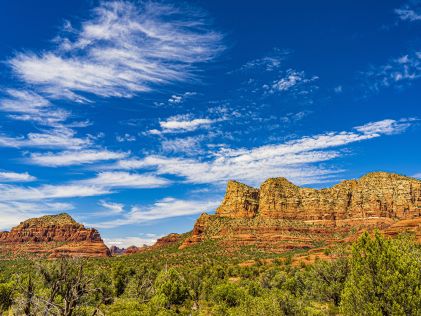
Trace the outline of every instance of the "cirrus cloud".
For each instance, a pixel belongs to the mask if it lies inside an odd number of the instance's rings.
[[[15,73],[24,81],[39,87],[51,96],[68,98],[81,102],[89,101],[83,94],[92,94],[104,97],[131,97],[137,93],[151,90],[153,86],[193,79],[196,64],[208,62],[215,58],[224,48],[221,34],[210,29],[207,17],[202,11],[188,6],[183,7],[156,2],[146,2],[136,5],[128,1],[104,1],[92,11],[91,18],[81,23],[80,27],[74,28],[69,21],[63,31],[67,33],[65,37],[57,37],[55,41],[57,45],[56,49],[39,54],[28,52],[19,53],[8,62]]]
[[[56,153],[49,152],[47,153],[32,153],[28,161],[33,164],[44,166],[53,167],[76,165],[88,164],[100,161],[121,159],[127,156],[127,153],[119,152],[114,152],[106,150],[82,150],[80,151],[67,151]]]

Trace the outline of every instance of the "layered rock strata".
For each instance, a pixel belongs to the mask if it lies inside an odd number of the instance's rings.
[[[72,257],[94,257],[109,256],[110,252],[103,242],[98,231],[92,228],[86,228],[81,224],[77,223],[74,219],[67,214],[64,213],[56,215],[50,215],[26,220],[10,230],[10,232],[0,232],[0,253],[22,254],[45,255],[51,257],[71,256]]]

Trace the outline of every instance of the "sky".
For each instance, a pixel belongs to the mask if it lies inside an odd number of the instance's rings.
[[[0,2],[0,230],[7,230],[27,218],[66,212],[87,226],[97,228],[107,245],[127,246],[153,243],[157,238],[172,232],[181,233],[191,230],[196,219],[203,212],[213,213],[223,197],[226,183],[230,178],[257,187],[269,177],[285,177],[297,185],[316,188],[329,187],[345,179],[357,178],[370,171],[389,171],[421,179],[421,84],[421,1],[250,1],[165,1],[17,0]]]

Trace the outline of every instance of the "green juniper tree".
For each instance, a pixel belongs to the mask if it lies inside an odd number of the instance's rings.
[[[381,236],[379,232],[375,232],[374,237],[370,237],[368,233],[364,233],[353,246],[350,262],[350,271],[342,294],[341,311],[344,315],[421,315],[421,264],[419,253],[415,249],[415,245],[407,240],[390,240]]]

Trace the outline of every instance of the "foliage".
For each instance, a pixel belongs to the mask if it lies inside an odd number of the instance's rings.
[[[2,312],[6,311],[11,307],[13,303],[13,299],[15,284],[12,282],[9,282],[5,283],[0,283],[0,312]]]
[[[398,240],[396,241],[385,239],[377,231],[372,239],[368,233],[364,233],[353,246],[350,264],[350,272],[345,285],[342,296],[341,309],[342,313],[348,315],[421,315],[421,265],[419,253],[414,251],[415,245],[409,241]]]
[[[172,245],[142,253],[105,259],[67,259],[31,261],[25,260],[0,260],[0,312],[9,315],[66,315],[70,316],[105,315],[127,316],[142,315],[148,316],[185,315],[199,316],[204,315],[254,315],[258,316],[297,315],[413,315],[420,314],[421,253],[419,246],[408,236],[387,240],[377,233],[372,238],[366,233],[351,248],[347,245],[329,248],[328,259],[318,260],[311,264],[301,265],[296,260],[296,255],[303,257],[303,251],[268,256],[249,247],[244,247],[237,252],[228,254],[209,241],[182,251],[177,250],[178,245]],[[238,264],[242,262],[250,262],[255,264]]]
[[[166,304],[164,304],[168,307],[171,305],[181,305],[189,296],[189,290],[185,281],[181,275],[175,269],[171,268],[169,270],[165,270],[160,273],[157,278],[155,283],[156,291],[157,295],[161,295],[162,299]]]

